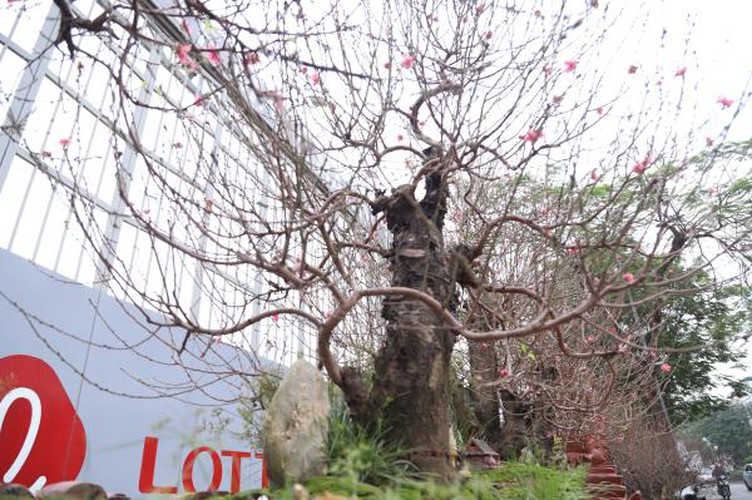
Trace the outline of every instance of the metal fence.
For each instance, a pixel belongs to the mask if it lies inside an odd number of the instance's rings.
[[[154,185],[126,130],[128,122],[138,133],[150,157],[178,180],[174,184],[194,199],[212,199],[212,181],[191,168],[198,156],[221,149],[225,159],[222,168],[240,179],[253,163],[251,153],[222,118],[220,108],[207,109],[201,116],[201,126],[185,130],[175,116],[157,109],[163,103],[179,106],[195,99],[205,81],[201,75],[190,78],[172,69],[173,46],[142,43],[123,52],[127,37],[85,37],[79,51],[97,56],[99,64],[90,64],[91,58],[72,58],[54,42],[58,35],[59,12],[52,2],[10,2],[0,8],[0,115],[3,119],[0,152],[0,246],[74,281],[100,288],[122,300],[138,300],[111,286],[108,274],[116,263],[139,288],[155,294],[166,288],[191,305],[190,314],[208,325],[226,315],[225,305],[206,300],[202,287],[209,279],[214,290],[226,290],[226,294],[259,294],[262,277],[250,267],[235,269],[211,267],[183,255],[176,256],[173,249],[155,242],[125,211],[119,190],[125,190],[142,215],[159,220],[170,216],[163,209],[164,194]],[[256,324],[235,339],[263,357],[289,364],[301,353],[312,358],[315,348],[311,330]],[[114,79],[137,94],[140,102],[154,107],[141,106],[126,109],[119,100]],[[103,11],[104,2],[80,0],[71,5],[84,17],[93,18]],[[272,204],[265,206],[262,193],[251,194],[251,200],[273,210]],[[165,32],[156,30],[152,35],[165,38]],[[126,68],[120,74],[107,68]],[[116,170],[124,181],[118,186]],[[165,261],[172,268],[165,274]]]

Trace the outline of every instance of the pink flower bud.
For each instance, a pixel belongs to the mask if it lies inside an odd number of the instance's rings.
[[[535,143],[539,139],[542,137],[542,130],[538,129],[531,129],[523,135],[518,137],[525,142]]]
[[[407,69],[407,70],[412,69],[413,66],[415,61],[415,57],[412,55],[406,55],[402,60],[400,64],[402,68]]]
[[[729,99],[726,97],[719,97],[717,101],[721,105],[723,109],[730,107],[734,102],[734,100]]]

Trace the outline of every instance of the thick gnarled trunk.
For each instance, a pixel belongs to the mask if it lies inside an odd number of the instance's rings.
[[[454,473],[449,447],[449,392],[450,358],[456,336],[442,321],[438,315],[419,300],[402,296],[391,296],[384,299],[382,315],[386,322],[386,339],[375,360],[375,378],[370,392],[366,395],[361,384],[350,380],[359,377],[351,371],[343,371],[344,389],[354,417],[369,426],[378,418],[385,424],[388,439],[410,451],[410,459],[421,471],[435,474],[444,479],[451,477]],[[445,249],[441,232],[445,210],[446,189],[442,170],[437,166],[427,178],[426,194],[420,202],[416,200],[411,186],[404,186],[374,204],[374,213],[385,212],[388,227],[394,236],[390,263],[393,286],[413,288],[427,293],[451,310],[455,307],[455,288],[452,255]]]
[[[448,447],[449,440],[448,389],[450,358],[455,336],[429,308],[417,300],[398,297],[391,297],[384,300],[382,315],[387,320],[386,341],[376,360],[376,378],[372,394],[374,403],[379,406],[392,437],[413,451],[412,459],[422,470],[446,476],[449,472]],[[454,295],[453,285],[441,243],[431,236],[420,216],[408,211],[400,213],[404,223],[394,231],[393,285],[419,289],[430,293],[434,298],[450,306]]]

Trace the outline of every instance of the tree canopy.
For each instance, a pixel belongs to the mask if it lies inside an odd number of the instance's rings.
[[[83,4],[56,0],[62,17],[58,42],[47,48],[59,65],[82,77],[98,68],[112,83],[103,108],[114,129],[110,139],[116,192],[110,207],[93,204],[81,152],[87,138],[73,134],[56,168],[70,180],[70,201],[100,267],[100,277],[115,294],[142,307],[145,327],[174,327],[186,332],[178,354],[190,338],[231,341],[263,357],[275,350],[251,338],[256,329],[285,328],[280,338],[265,337],[273,348],[311,350],[330,379],[342,388],[352,412],[366,424],[377,415],[387,419],[394,440],[406,443],[423,469],[445,474],[450,421],[448,395],[451,357],[477,349],[493,355],[471,368],[486,370],[475,386],[502,389],[552,406],[540,416],[554,432],[571,433],[596,428],[605,417],[622,425],[656,403],[662,385],[674,419],[695,418],[719,403],[693,391],[708,388],[711,363],[735,359],[732,343],[745,325],[750,243],[749,141],[735,134],[750,88],[735,84],[709,98],[693,54],[692,24],[670,30],[651,9],[613,3],[541,1],[523,5],[459,1],[307,2],[184,2],[116,1],[84,11]],[[125,257],[115,238],[122,229],[139,242],[137,252]],[[297,331],[315,335],[315,347],[296,341]],[[175,130],[173,140],[153,140],[160,128]],[[47,156],[30,148],[31,159],[46,169]]]

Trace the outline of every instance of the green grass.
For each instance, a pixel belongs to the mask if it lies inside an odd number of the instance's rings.
[[[304,484],[312,499],[327,492],[338,496],[376,500],[487,500],[577,500],[590,498],[585,486],[586,468],[569,469],[565,466],[544,467],[531,460],[524,462],[506,462],[498,469],[475,472],[450,484],[441,484],[425,479],[409,462],[401,458],[409,454],[405,450],[389,446],[385,437],[385,430],[379,426],[367,431],[353,424],[340,393],[334,390],[331,394],[332,409],[329,421],[328,450],[328,475],[311,478]],[[263,494],[275,500],[293,500],[293,483],[270,491],[264,490],[250,491],[232,496],[234,500],[254,499]]]
[[[395,483],[378,486],[354,480],[350,476],[323,476],[310,479],[305,485],[312,498],[327,492],[336,495],[373,500],[492,500],[496,499],[509,500],[582,500],[590,498],[585,485],[586,468],[568,469],[552,468],[516,462],[506,462],[500,469],[476,472],[463,482],[449,485],[439,484],[429,481],[421,481],[404,478]],[[293,498],[293,488],[289,486],[278,490],[249,492],[231,497],[235,499],[249,499],[263,493],[276,500],[287,500]]]

